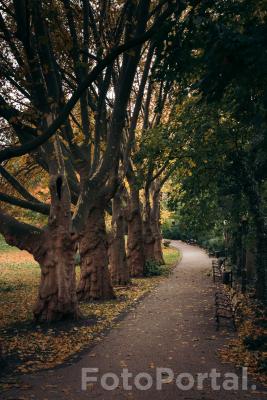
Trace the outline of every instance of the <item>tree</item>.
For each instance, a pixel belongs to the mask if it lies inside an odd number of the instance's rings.
[[[30,152],[35,161],[47,171],[50,177],[51,206],[41,205],[37,201],[19,200],[16,204],[50,215],[47,227],[40,231],[40,238],[45,231],[47,240],[42,242],[38,251],[45,257],[39,298],[40,306],[36,311],[36,318],[52,319],[66,315],[78,316],[76,298],[72,314],[67,306],[61,308],[61,298],[71,299],[74,279],[73,263],[76,246],[79,240],[81,252],[81,280],[78,290],[79,297],[84,299],[113,297],[113,293],[108,272],[107,241],[104,218],[104,210],[116,190],[121,141],[127,115],[126,111],[140,59],[142,44],[158,33],[158,29],[177,7],[176,2],[164,1],[154,7],[147,1],[105,4],[101,1],[94,12],[92,2],[85,0],[74,8],[74,3],[68,0],[49,4],[35,1],[23,2],[15,1],[3,4],[0,25],[5,56],[1,61],[2,94],[0,108],[1,117],[6,121],[5,128],[9,126],[9,135],[3,138],[3,148],[0,153],[1,161]],[[28,250],[35,254],[35,250],[28,246],[27,235],[24,243],[21,235],[16,236],[16,230],[0,229],[9,242],[12,231],[12,243]],[[65,283],[61,285],[54,278],[60,275]],[[7,228],[9,218],[1,214]],[[34,227],[27,226],[28,230],[35,232]],[[52,244],[57,244],[55,251]],[[58,298],[56,302],[52,293]],[[14,146],[18,141],[20,145]]]
[[[214,234],[222,239],[226,228],[228,237],[227,241],[228,253],[236,265],[237,277],[242,278],[242,287],[245,291],[245,264],[243,252],[246,245],[245,238],[248,234],[245,230],[244,223],[248,224],[248,231],[250,236],[255,238],[255,253],[264,257],[264,250],[259,247],[257,232],[262,225],[255,218],[255,211],[251,209],[252,203],[249,192],[252,178],[257,171],[256,165],[251,164],[251,143],[253,131],[246,121],[245,125],[237,116],[233,108],[229,112],[229,96],[224,101],[212,104],[199,103],[199,98],[188,100],[177,114],[174,129],[187,131],[190,136],[187,146],[183,150],[184,160],[176,174],[175,181],[179,182],[180,191],[172,194],[179,204],[181,227],[187,235],[195,238],[205,245]],[[262,300],[259,290],[264,284],[262,273],[257,260],[256,279],[256,295]],[[266,187],[263,183],[261,197],[263,199]],[[258,207],[257,199],[254,198],[254,207]]]
[[[112,217],[110,238],[109,242],[110,250],[110,259],[109,257],[110,264],[111,276],[113,284],[118,285],[125,285],[129,284],[130,280],[130,274],[129,267],[127,263],[125,236],[126,227],[125,225],[126,221],[125,217],[126,211],[126,206],[124,197],[125,189],[123,185],[120,185],[113,198],[112,203]]]
[[[266,247],[266,228],[264,199],[266,175],[264,171],[266,164],[266,55],[266,23],[265,2],[230,1],[201,2],[188,12],[190,16],[183,21],[187,27],[185,35],[181,35],[182,24],[176,30],[177,41],[180,39],[180,64],[187,67],[182,69],[173,59],[172,55],[175,50],[175,45],[164,60],[164,69],[159,68],[159,75],[167,78],[174,75],[180,78],[180,93],[178,97],[181,102],[188,96],[198,96],[199,103],[192,107],[199,117],[199,122],[194,117],[194,125],[191,121],[185,122],[189,115],[184,115],[181,123],[200,131],[200,135],[206,132],[206,136],[210,135],[214,140],[208,140],[210,151],[202,160],[204,162],[208,160],[209,171],[207,165],[203,166],[208,178],[214,172],[216,192],[222,197],[222,191],[227,191],[235,200],[240,198],[244,208],[249,215],[249,224],[255,235],[257,274],[256,294],[259,299],[266,300],[266,257],[264,248]],[[197,152],[202,156],[203,143],[199,143],[200,147],[197,151],[194,137],[194,161],[197,165],[195,180],[199,173],[199,158]],[[222,165],[217,166],[222,170],[213,172],[220,153],[223,158]],[[205,112],[204,117],[199,115],[198,108]],[[208,110],[208,106],[214,111],[211,116]],[[209,104],[206,109],[201,103]],[[217,148],[219,142],[224,148]],[[241,224],[235,221],[234,226]],[[225,135],[222,139],[218,135]],[[212,148],[216,156],[212,155]],[[213,164],[209,162],[212,158]]]

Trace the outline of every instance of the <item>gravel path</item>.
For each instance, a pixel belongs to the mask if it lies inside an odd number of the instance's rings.
[[[216,353],[218,348],[222,347],[233,334],[229,326],[217,333],[214,322],[213,295],[212,278],[206,274],[210,269],[210,261],[206,253],[197,247],[187,245],[181,242],[173,242],[183,253],[182,259],[172,275],[162,283],[134,309],[100,342],[93,349],[74,364],[49,372],[43,372],[30,376],[24,377],[24,383],[31,385],[29,390],[14,390],[4,395],[4,399],[73,400],[95,399],[174,400],[179,400],[266,399],[266,394],[255,391],[227,391],[223,389],[212,391],[211,386],[211,379],[204,379],[202,391],[195,386],[188,391],[182,390],[182,385],[189,385],[188,376],[182,381],[180,373],[190,373],[195,381],[198,373],[210,373],[213,368],[222,374],[231,372],[239,374],[232,365],[222,364]],[[111,391],[104,390],[99,383],[99,378],[106,372],[112,372],[119,377],[119,387]],[[81,391],[81,380],[82,368],[99,368],[99,373],[88,374],[98,378],[98,383],[88,384],[87,391]],[[146,373],[151,375],[153,382],[149,382],[153,386],[148,390],[138,390],[133,379],[140,373]],[[128,384],[133,386],[131,390],[127,390],[120,376],[124,368],[133,374],[133,378],[129,377]],[[162,385],[162,390],[156,390],[156,372],[166,381]],[[157,368],[169,368],[174,372],[175,380],[171,381],[170,372],[166,373],[160,372]],[[144,386],[148,380],[139,376],[139,383]],[[176,376],[180,377],[179,388],[175,382]],[[110,378],[106,382],[110,384],[115,381]],[[216,383],[222,384],[219,378]],[[138,376],[135,380],[138,385]]]

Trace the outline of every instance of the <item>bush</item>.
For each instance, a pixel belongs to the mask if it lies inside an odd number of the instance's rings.
[[[158,276],[162,275],[164,272],[162,265],[161,265],[157,262],[153,260],[148,260],[150,261],[146,261],[144,271],[144,275],[145,277]]]
[[[180,240],[181,239],[181,235],[179,227],[176,225],[171,225],[167,223],[166,223],[162,225],[162,235],[164,239],[176,240]]]
[[[170,246],[171,241],[169,240],[165,240],[163,241],[163,245],[165,248],[169,248]]]
[[[216,251],[221,252],[223,253],[225,248],[224,241],[224,239],[220,237],[215,237],[206,240],[202,240],[200,241],[200,245],[209,251],[214,252]]]

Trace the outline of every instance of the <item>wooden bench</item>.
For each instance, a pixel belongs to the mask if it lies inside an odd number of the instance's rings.
[[[220,326],[220,320],[223,319],[230,320],[232,323],[233,327],[235,331],[237,330],[236,325],[236,320],[237,312],[239,307],[240,301],[238,301],[237,296],[227,292],[222,288],[221,288],[215,292],[215,318],[217,326],[217,330],[219,330]]]
[[[222,258],[218,259],[212,260],[212,268],[213,282],[215,283],[217,278],[217,281],[221,282],[226,285],[229,285],[231,288],[233,285],[233,272],[230,270],[226,270],[225,267],[226,258]]]

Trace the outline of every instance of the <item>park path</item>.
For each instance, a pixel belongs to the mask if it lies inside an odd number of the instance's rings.
[[[175,383],[165,375],[166,382],[160,391],[155,388],[155,377],[157,368],[171,368],[175,376],[182,373],[191,373],[195,379],[197,373],[209,372],[215,367],[219,373],[237,372],[232,365],[221,363],[216,353],[218,348],[222,347],[233,334],[230,327],[217,333],[214,321],[213,299],[214,291],[211,277],[207,275],[210,268],[210,260],[204,251],[195,246],[190,246],[179,241],[171,243],[182,251],[183,257],[171,276],[165,280],[149,295],[126,315],[124,319],[100,342],[89,352],[85,354],[75,363],[49,372],[47,371],[23,378],[24,382],[29,385],[29,390],[14,390],[5,394],[3,399],[74,400],[94,399],[113,400],[129,399],[140,400],[180,400],[264,399],[264,394],[253,391],[211,391],[210,381],[204,382],[203,390],[199,390],[195,387],[187,391],[180,390]],[[88,385],[87,392],[81,391],[81,374],[82,368],[99,368],[99,374],[90,374],[99,377],[108,371],[120,376],[123,368],[127,368],[134,378],[139,372],[145,372],[151,375],[154,381],[151,389],[142,391],[135,388],[129,391],[122,389],[122,379],[118,388],[112,391],[104,390],[99,383]],[[129,378],[129,384],[133,384],[133,379]],[[141,380],[141,384],[146,382]]]

